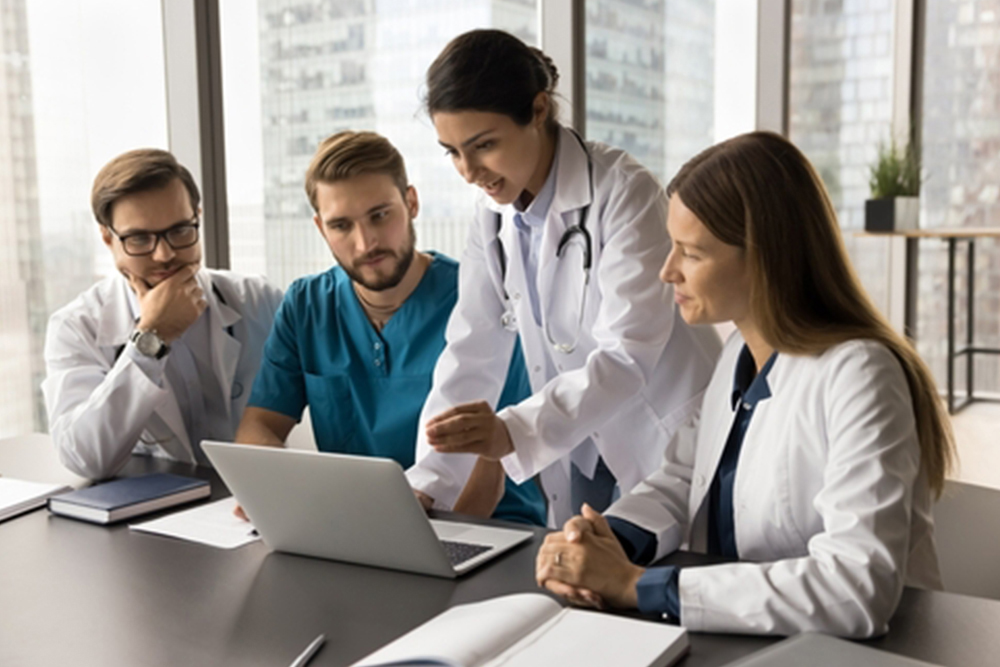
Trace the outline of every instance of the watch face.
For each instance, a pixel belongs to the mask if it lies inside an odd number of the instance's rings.
[[[140,333],[136,339],[135,344],[138,351],[147,356],[154,357],[159,353],[163,343],[155,333],[149,331]]]

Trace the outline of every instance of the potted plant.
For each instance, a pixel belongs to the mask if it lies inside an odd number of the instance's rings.
[[[902,151],[898,151],[894,141],[888,145],[880,144],[876,162],[870,168],[870,184],[871,198],[866,201],[865,212],[865,230],[869,232],[888,232],[918,229],[919,219],[920,160],[919,152],[912,142]]]

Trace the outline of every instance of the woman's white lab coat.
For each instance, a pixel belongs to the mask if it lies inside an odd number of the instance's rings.
[[[885,632],[905,584],[940,589],[928,484],[920,470],[920,452],[908,385],[900,363],[886,347],[873,341],[856,340],[835,346],[818,357],[779,354],[766,379],[772,396],[757,403],[742,446],[732,493],[736,544],[741,562],[680,570],[681,623],[690,630],[788,635],[809,630],[863,638]],[[737,331],[727,343],[705,396],[699,428],[680,441],[684,445],[668,452],[663,468],[606,511],[651,531],[658,539],[656,559],[681,547],[704,552],[707,542],[708,493],[735,416],[732,398],[734,370],[743,341]]]
[[[50,317],[45,348],[47,375],[42,385],[48,411],[50,433],[63,464],[76,473],[95,480],[112,476],[125,464],[133,450],[193,463],[196,459],[178,403],[168,379],[164,377],[160,387],[126,354],[121,353],[138,317],[130,301],[130,288],[126,279],[116,273],[93,286]],[[212,364],[223,396],[232,397],[226,406],[234,434],[249,396],[267,336],[282,294],[262,278],[241,276],[230,272],[203,269],[195,275],[207,301]]]
[[[480,201],[460,267],[460,296],[446,331],[447,345],[436,367],[433,386],[421,416],[421,424],[451,406],[478,399],[497,403],[515,341],[520,336],[534,395],[498,413],[509,431],[516,451],[502,460],[509,477],[520,483],[540,473],[549,501],[550,521],[558,525],[571,516],[569,489],[569,454],[589,437],[625,492],[657,468],[664,451],[682,425],[693,421],[721,346],[713,328],[689,328],[676,313],[672,288],[660,282],[658,274],[671,246],[665,229],[667,198],[656,178],[624,152],[598,143],[587,143],[593,166],[593,199],[589,180],[587,153],[570,131],[563,128],[559,137],[556,183],[540,246],[537,281],[542,327],[535,323],[511,206],[500,206],[485,197]],[[412,485],[435,499],[437,507],[452,507],[476,459],[473,455],[438,454],[429,449],[422,427],[418,439],[417,464],[407,472]],[[556,248],[566,229],[579,222],[583,207],[590,206],[586,227],[593,238],[593,264],[579,344],[569,355],[553,350],[544,333],[546,323],[558,343],[574,339],[584,283],[582,254],[574,249],[557,261]],[[500,323],[508,304],[517,322],[515,331]],[[502,214],[502,230],[497,234],[496,213]],[[507,270],[501,269],[501,244]],[[548,378],[547,363],[555,376]]]

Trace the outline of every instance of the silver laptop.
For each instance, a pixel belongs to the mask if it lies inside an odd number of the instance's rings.
[[[444,577],[457,577],[532,537],[533,532],[428,519],[397,462],[388,459],[203,441],[201,446],[225,483],[245,510],[267,546],[277,551]]]
[[[776,644],[760,650],[741,660],[731,663],[730,667],[799,667],[806,665],[813,667],[841,667],[847,665],[855,665],[867,667],[940,667],[939,665],[914,659],[834,637],[815,633],[802,633],[788,638]]]

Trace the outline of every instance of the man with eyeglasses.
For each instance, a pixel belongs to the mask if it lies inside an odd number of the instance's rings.
[[[43,384],[51,434],[63,464],[78,474],[95,480],[110,477],[120,470],[133,452],[162,456],[188,462],[207,463],[199,445],[202,439],[232,440],[240,421],[282,293],[261,278],[201,268],[199,191],[189,171],[165,150],[141,149],[125,153],[109,162],[96,176],[90,201],[104,242],[114,258],[117,273],[97,283],[50,317],[45,348],[47,376]]]

